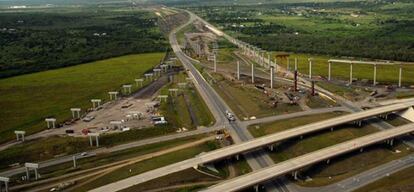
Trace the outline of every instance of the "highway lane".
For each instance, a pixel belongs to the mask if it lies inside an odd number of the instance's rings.
[[[167,141],[178,139],[191,136],[203,134],[213,132],[219,130],[221,130],[225,127],[221,126],[213,126],[215,127],[203,128],[192,131],[189,131],[177,134],[173,134],[159,137],[146,139],[138,141],[128,143],[114,146],[109,148],[100,148],[91,151],[87,151],[87,155],[83,156],[80,153],[56,158],[46,161],[38,162],[40,167],[43,168],[52,166],[73,161],[73,156],[75,155],[78,160],[84,158],[92,157],[100,153],[110,153],[124,150],[128,149],[147,145]],[[26,172],[24,167],[17,168],[1,172],[0,176],[10,177],[17,174]]]
[[[261,170],[257,171],[225,181],[201,191],[208,192],[224,191],[228,192],[240,190],[274,178],[291,172],[299,170],[299,169],[342,154],[352,151],[389,139],[408,134],[414,132],[414,123],[404,125],[399,127],[382,131],[365,136],[345,142],[335,145],[310,153],[285,161]]]
[[[334,127],[341,124],[358,120],[360,120],[381,114],[399,110],[412,106],[414,103],[401,103],[398,104],[371,109],[365,111],[349,114],[326,120],[313,123],[269,135],[254,139],[247,137],[245,132],[249,132],[245,129],[232,129],[232,131],[237,131],[237,134],[243,136],[241,139],[249,141],[243,142],[202,154],[194,158],[190,159],[153,170],[106,185],[93,190],[94,192],[103,191],[117,191],[160,177],[196,166],[226,158],[231,156],[235,156],[258,149],[262,147],[269,146],[275,143],[291,138],[296,137],[317,131]],[[252,158],[257,161],[257,165],[261,166],[261,164],[267,163],[266,156],[261,155],[264,153],[250,153],[246,156],[247,159]],[[230,126],[236,126],[237,122],[232,122]]]

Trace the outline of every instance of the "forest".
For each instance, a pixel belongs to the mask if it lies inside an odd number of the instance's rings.
[[[95,9],[83,9],[76,11],[51,12],[20,12],[10,13],[4,12],[0,13],[0,78],[74,65],[128,54],[154,52],[161,52],[165,51],[167,44],[166,40],[157,25],[157,17],[152,13],[144,11],[127,11],[119,12]]]
[[[244,41],[253,44],[270,51],[281,51],[361,58],[381,59],[403,61],[414,61],[414,21],[411,16],[414,9],[414,3],[407,1],[403,2],[387,1],[356,1],[354,2],[300,3],[288,3],[266,4],[254,6],[245,5],[209,6],[188,7],[193,11],[213,24],[217,25],[223,30]]]

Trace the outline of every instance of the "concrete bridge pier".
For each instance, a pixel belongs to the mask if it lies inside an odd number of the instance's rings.
[[[402,65],[400,65],[399,68],[399,76],[398,87],[401,87],[402,85]]]
[[[329,164],[330,163],[330,159],[327,159],[326,164]]]
[[[237,80],[240,80],[240,61],[237,61]]]
[[[259,185],[255,185],[254,188],[255,192],[259,192]]]
[[[377,82],[376,80],[377,78],[377,64],[374,64],[374,73],[373,82],[373,86],[376,86]]]
[[[272,65],[270,68],[270,88],[273,89],[273,87],[274,81],[273,83],[274,79],[274,68]]]
[[[293,173],[292,171],[292,175],[294,178],[294,180],[298,180],[298,171],[294,171]]]
[[[349,78],[350,76],[349,83],[350,84],[352,84],[353,78],[353,63],[350,63],[350,74]]]
[[[328,65],[328,81],[332,80],[331,79],[331,64],[332,64],[329,60]]]
[[[253,79],[255,78],[254,75],[255,75],[254,72],[254,65],[252,62],[251,69],[251,81],[253,84],[255,80]]]
[[[237,155],[235,155],[236,160],[238,161],[240,158],[238,153]]]

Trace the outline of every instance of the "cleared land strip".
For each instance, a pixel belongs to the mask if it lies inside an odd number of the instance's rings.
[[[302,126],[296,128],[262,137],[245,142],[220,149],[200,155],[194,158],[183,161],[138,175],[116,182],[97,188],[91,191],[95,192],[112,191],[117,191],[163,176],[173,173],[196,166],[200,164],[206,163],[221,159],[253,150],[264,146],[271,145],[277,142],[321,130],[334,127],[338,125],[354,121],[359,121],[369,117],[401,110],[405,109],[414,105],[414,103],[404,103],[402,104],[398,104],[371,109],[364,111],[346,115]]]
[[[206,192],[227,191],[227,192],[239,190],[265,181],[299,169],[330,158],[370,145],[389,139],[414,132],[414,123],[395,128],[383,131],[359,138],[329,147],[298,157],[283,162],[267,168],[226,181],[202,191]]]

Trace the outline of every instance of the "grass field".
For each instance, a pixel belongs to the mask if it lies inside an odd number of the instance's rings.
[[[387,177],[381,179],[356,190],[353,192],[364,192],[368,191],[375,192],[396,192],[394,191],[403,192],[407,192],[414,191],[413,179],[414,177],[414,166],[409,168],[408,168],[395,173]]]
[[[301,175],[303,178],[307,176],[311,177],[312,181],[306,182],[302,180],[297,183],[306,186],[321,186],[333,183],[340,180],[344,179],[368,169],[392,160],[397,159],[411,153],[403,144],[398,144],[393,147],[389,147],[385,145],[377,145],[366,148],[364,153],[357,152],[344,155],[333,159],[329,165],[322,163],[312,166],[308,169],[304,169]],[[302,139],[296,138],[288,140],[277,145],[275,151],[270,153],[271,158],[277,163],[333,145],[369,134],[379,131],[374,127],[367,125],[359,128],[349,124],[340,126],[336,127],[333,133],[329,130],[307,135]],[[278,121],[263,125],[254,125],[248,128],[254,137],[258,137],[314,122],[319,120],[331,118],[340,114],[328,113],[327,114],[307,116],[282,121]],[[398,150],[402,152],[394,153],[393,150]]]
[[[30,134],[46,129],[45,117],[56,117],[59,123],[71,117],[70,107],[81,107],[83,111],[91,106],[90,99],[96,98],[100,98],[104,101],[109,99],[106,91],[119,90],[121,85],[127,83],[133,83],[134,79],[141,76],[155,65],[159,63],[164,54],[162,53],[152,53],[150,54],[143,54],[131,55],[89,63],[81,65],[14,77],[0,80],[0,105],[3,110],[0,111],[0,119],[2,123],[0,131],[0,143],[14,138],[13,130],[23,130]]]
[[[188,148],[171,153],[167,154],[147,160],[131,165],[123,167],[112,172],[102,177],[95,180],[91,183],[90,183],[74,190],[78,191],[84,191],[104,185],[113,182],[145,172],[154,169],[174,163],[180,161],[191,158],[203,152],[214,150],[213,146],[217,146],[211,141],[204,144]]]

